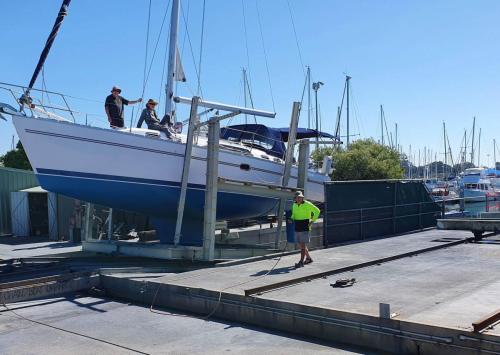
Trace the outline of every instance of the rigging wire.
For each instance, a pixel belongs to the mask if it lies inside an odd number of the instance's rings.
[[[145,52],[144,64],[143,75],[143,87],[145,87],[146,79],[147,64],[148,58],[149,38],[150,31],[151,13],[151,0],[149,0],[148,12],[147,27],[146,33]]]
[[[46,91],[47,92],[47,87],[45,79],[45,72],[44,70],[45,66],[46,65],[42,66],[41,74],[42,78],[42,89]],[[46,92],[46,97],[48,102],[50,106],[53,106],[51,102],[50,95],[48,92],[47,94]],[[42,105],[44,101],[44,91],[42,91]],[[52,112],[55,113],[55,110],[53,109],[52,108]]]
[[[241,1],[242,5],[242,9],[243,25],[244,29],[245,45],[246,52],[247,66],[247,70],[248,74],[247,77],[247,81],[249,81],[251,76],[250,63],[250,59],[248,41],[248,37],[246,21],[246,17],[244,0]]]
[[[356,98],[355,98],[353,89],[351,83],[350,88],[350,93],[352,98],[354,111],[354,115],[358,129],[358,135],[361,135],[362,132],[364,136],[364,128],[361,121],[361,125],[360,123],[361,119],[358,120],[359,112],[359,111]]]
[[[163,17],[158,35],[156,39],[155,45],[147,71],[143,85],[141,95],[141,99],[145,98],[144,97],[145,91],[150,75],[158,47],[159,42],[161,37],[167,16],[169,7],[170,7],[171,0],[169,0]],[[131,122],[131,126],[137,117],[140,111],[138,108],[135,115],[135,118],[133,115]],[[149,23],[148,25],[148,33],[149,31]],[[148,35],[149,37],[149,32]]]
[[[258,4],[258,0],[256,0],[255,3],[256,7],[259,26],[262,44],[264,55],[267,74],[269,87],[273,107],[273,111],[276,112],[274,97],[272,87],[269,68],[267,54],[264,39],[262,27],[261,18],[260,12]]]
[[[180,58],[184,58],[184,52],[186,40],[186,32],[184,32],[181,49],[180,50]],[[187,5],[187,20],[189,20],[190,8],[190,4],[189,0],[186,1]],[[191,89],[189,85],[186,80],[185,85],[191,93],[191,96],[194,96],[194,92]],[[178,93],[179,81],[175,81],[175,92]],[[177,103],[174,102],[174,109],[176,112],[177,108]],[[182,11],[183,6],[183,2],[180,3],[181,11]],[[163,66],[165,69],[165,64]],[[165,54],[167,55],[167,51]],[[166,96],[166,92],[165,90],[165,94]]]
[[[341,137],[340,136],[340,131],[341,119],[342,111],[344,103],[347,87],[347,81],[346,79],[344,86],[341,102],[340,109],[340,114],[338,118],[337,125],[335,132],[335,136]]]
[[[167,70],[167,61],[169,49],[170,35],[169,37],[168,32],[166,32],[166,37],[165,48],[162,67],[162,74],[160,82],[160,88],[158,98],[158,107],[161,107],[162,98],[165,94],[165,99],[167,99],[166,96],[166,90],[164,87],[164,82],[165,74]],[[169,6],[167,6],[167,8],[166,12],[168,12]],[[177,84],[179,82],[176,82],[176,86]],[[177,86],[176,89],[177,91]]]
[[[197,66],[196,61],[194,54],[192,43],[189,32],[188,27],[188,23],[182,7],[181,6],[181,11],[185,27],[185,31],[189,46],[193,64],[197,78],[198,82],[201,82],[200,78],[200,74]],[[204,96],[202,87],[200,85],[200,92],[202,97]],[[192,92],[194,92],[190,87],[186,82],[188,89]]]
[[[295,40],[298,52],[302,70],[305,77],[306,74],[305,71],[305,66],[303,60],[301,51],[298,39],[295,23],[291,6],[289,0],[287,0],[287,3],[291,21],[293,29]]]
[[[202,14],[201,33],[200,46],[199,59],[198,66],[199,72],[197,90],[197,95],[201,94],[200,93],[201,87],[201,79],[202,59],[203,50],[204,36],[205,21],[206,7],[206,0],[203,0],[203,9]]]

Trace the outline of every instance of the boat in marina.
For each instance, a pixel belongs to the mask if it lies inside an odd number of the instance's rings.
[[[456,189],[454,184],[446,181],[437,181],[434,185],[430,191],[432,198],[436,201],[445,201],[457,199],[460,196]]]
[[[147,129],[137,128],[105,129],[78,123],[46,109],[35,100],[33,87],[40,63],[29,86],[23,90],[24,94],[17,102],[19,109],[7,104],[0,104],[0,112],[10,116],[40,184],[45,190],[110,207],[132,211],[151,216],[162,221],[163,234],[170,236],[162,241],[170,243],[173,239],[180,193],[187,138],[185,134],[178,132],[168,139],[164,133]],[[274,135],[260,135],[255,131],[232,134],[243,127],[230,126],[221,129],[221,136],[218,169],[220,177],[230,180],[279,186],[283,185],[285,146],[287,130],[267,130]],[[189,172],[184,218],[196,222],[183,224],[183,244],[200,244],[200,222],[203,217],[207,152],[207,138],[198,134],[192,150]],[[218,191],[217,220],[229,220],[253,218],[271,213],[276,209],[278,199],[242,193],[229,192],[222,190]],[[172,114],[173,91],[176,71],[179,66],[176,43],[180,0],[173,0],[167,87],[167,114]],[[306,198],[314,202],[323,203],[323,183],[329,180],[330,167],[325,167],[323,171],[309,170],[304,189]],[[313,130],[303,131],[301,136],[299,129],[299,138],[322,136],[335,141],[334,137]],[[241,107],[238,112],[273,117],[275,113]],[[293,165],[287,187],[297,187],[298,169]],[[60,10],[67,12],[69,1],[65,0]],[[226,106],[222,104],[213,103],[221,112]],[[59,23],[53,26],[59,28],[65,13]],[[263,131],[266,126],[258,125]],[[68,106],[66,113],[72,113]],[[195,234],[195,239],[188,238]]]
[[[486,169],[480,168],[470,168],[465,170],[460,180],[460,193],[461,197],[465,198],[465,202],[476,202],[485,201],[485,199],[492,200],[496,200],[498,197],[498,193],[495,189],[490,180],[486,175]]]
[[[493,186],[497,192],[500,192],[500,170],[492,169],[487,169],[485,172],[486,177],[489,178]]]

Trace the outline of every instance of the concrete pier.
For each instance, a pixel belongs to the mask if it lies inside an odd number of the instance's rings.
[[[500,329],[494,326],[480,333],[473,332],[472,323],[495,311],[498,303],[496,298],[500,290],[500,251],[497,239],[492,238],[479,243],[470,243],[471,232],[431,230],[311,252],[315,263],[294,270],[293,264],[297,261],[297,255],[290,255],[237,265],[200,270],[150,279],[136,275],[132,277],[125,275],[101,275],[101,285],[110,296],[124,298],[155,307],[166,307],[195,313],[207,318],[232,320],[310,337],[365,347],[378,351],[403,354],[470,354],[500,352]],[[336,280],[345,278],[356,279],[352,286],[343,288],[332,287]],[[379,314],[380,302],[390,306],[390,319]],[[245,296],[246,291],[261,288],[265,290],[250,296]]]

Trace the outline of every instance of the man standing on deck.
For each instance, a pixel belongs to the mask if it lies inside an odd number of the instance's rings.
[[[106,97],[105,105],[105,109],[111,128],[124,128],[124,105],[134,104],[142,102],[142,98],[135,100],[128,100],[120,96],[121,90],[118,86],[114,86],[111,91],[111,95]]]
[[[313,262],[312,258],[310,256],[306,243],[310,243],[310,232],[312,223],[319,217],[320,211],[314,204],[304,199],[302,192],[298,191],[295,195],[295,201],[292,207],[292,213],[291,218],[295,223],[295,239],[297,243],[299,243],[301,250],[301,257],[299,262],[294,265],[298,268]]]

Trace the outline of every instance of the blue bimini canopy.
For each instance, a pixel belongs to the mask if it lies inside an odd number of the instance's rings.
[[[489,177],[500,177],[500,170],[492,169],[488,169],[484,171],[485,175]]]
[[[302,128],[298,128],[297,131],[297,139],[314,138],[316,137],[321,138],[326,138],[334,140],[338,140],[336,137],[328,133],[315,130],[315,129]],[[289,128],[276,128],[281,134],[283,141],[288,142]]]
[[[263,150],[269,155],[284,159],[286,150],[285,144],[288,140],[289,132],[289,128],[270,128],[264,125],[258,124],[244,124],[240,125],[234,125],[221,128],[220,138],[223,139],[235,142],[240,142],[246,145],[255,147]],[[302,128],[298,128],[297,135],[297,139],[317,137],[337,140],[333,135],[311,129]]]

